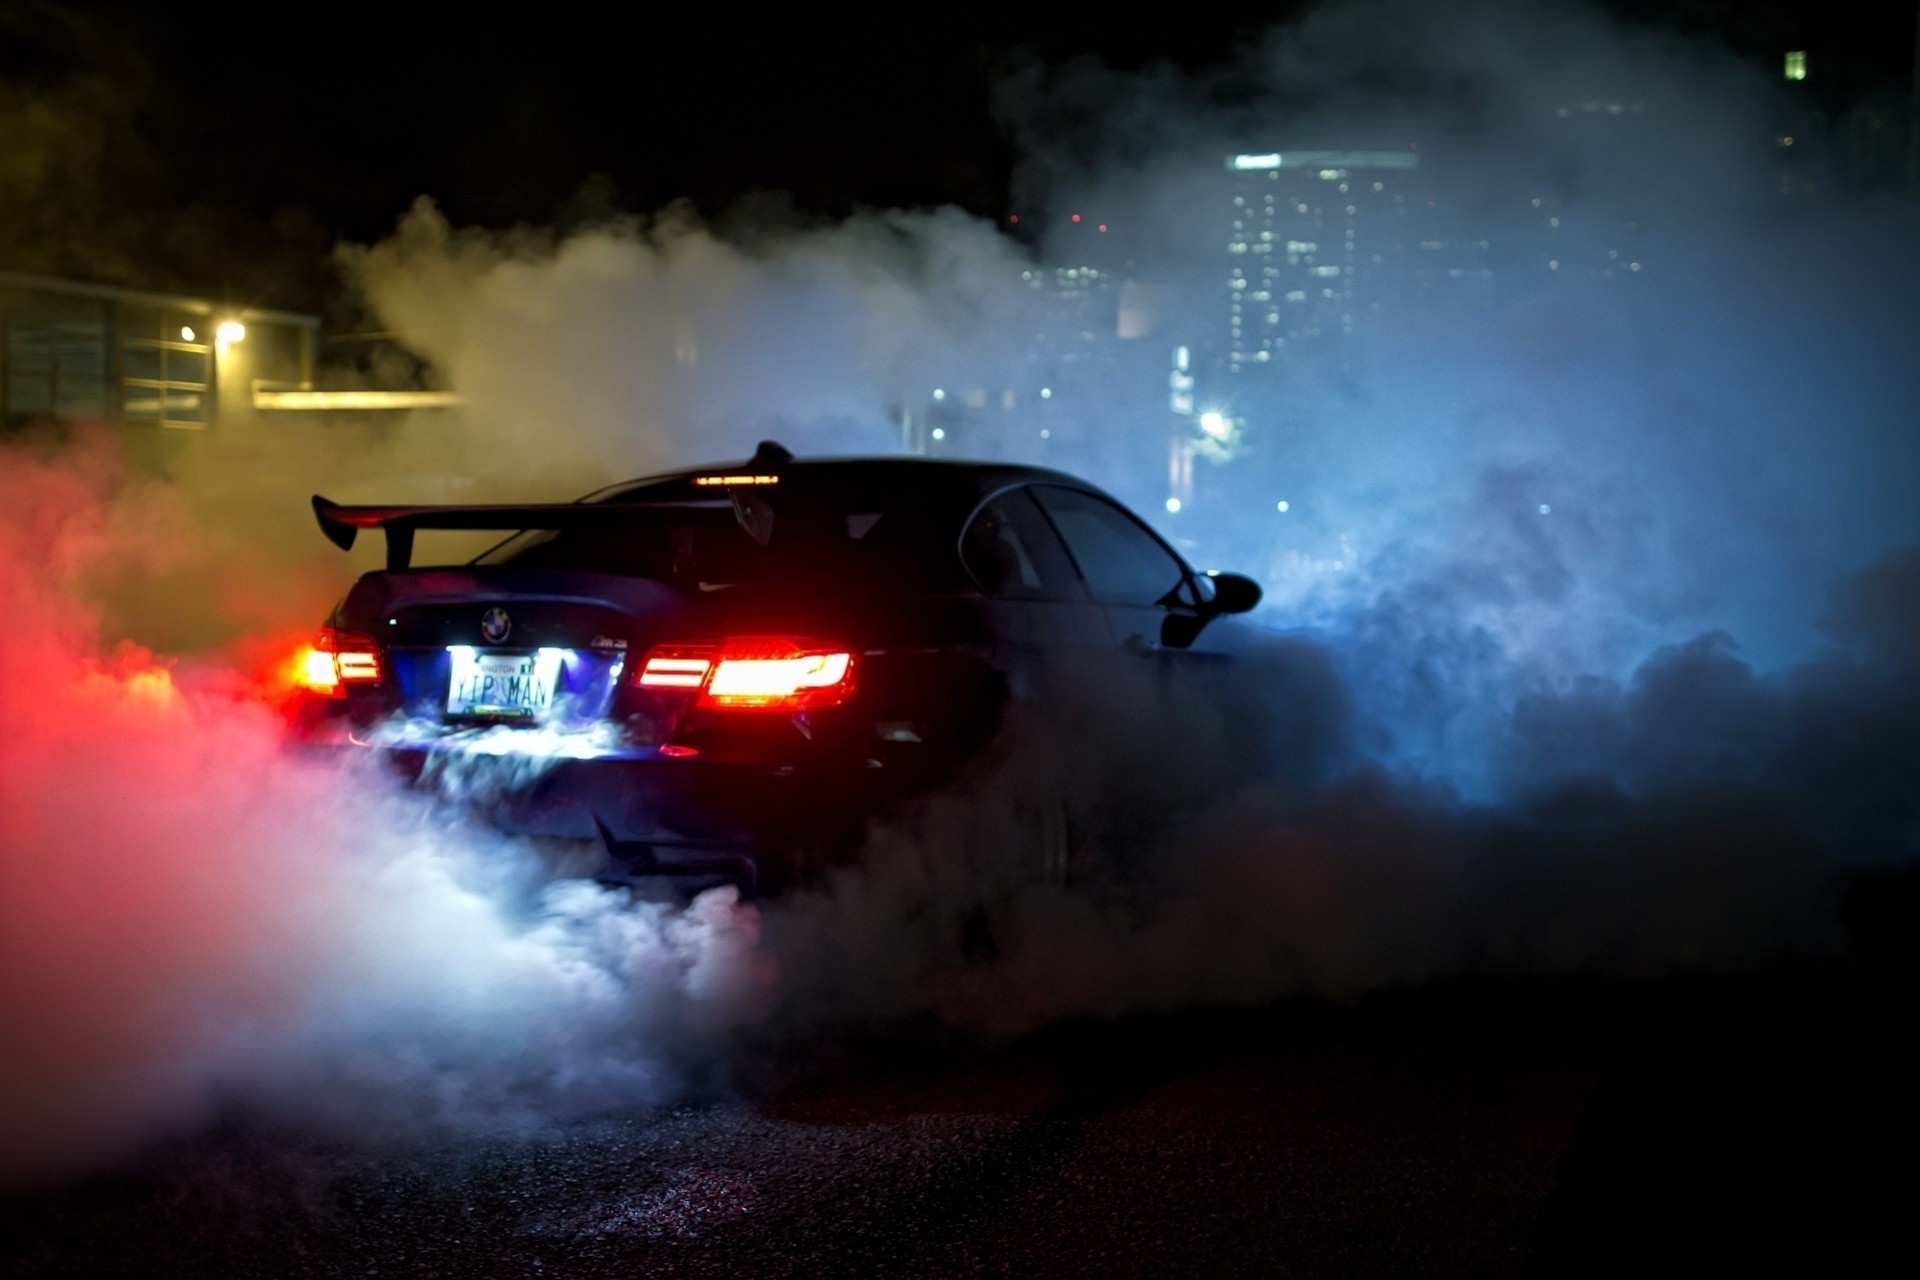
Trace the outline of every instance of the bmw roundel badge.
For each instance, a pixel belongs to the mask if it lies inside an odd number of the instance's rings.
[[[481,635],[488,644],[499,644],[506,640],[511,630],[512,625],[510,617],[504,609],[496,606],[487,610],[483,615],[481,621]]]

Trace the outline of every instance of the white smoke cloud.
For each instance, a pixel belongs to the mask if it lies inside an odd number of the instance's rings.
[[[1018,359],[1032,322],[1021,323],[1028,303],[1018,278],[1019,252],[987,226],[953,211],[872,214],[758,245],[722,238],[684,209],[597,227],[560,240],[544,234],[455,231],[430,203],[421,202],[386,242],[344,256],[375,309],[468,398],[481,466],[510,462],[526,473],[617,478],[749,451],[756,439],[773,434],[815,452],[883,452],[899,446],[889,398],[949,381],[969,385]]]

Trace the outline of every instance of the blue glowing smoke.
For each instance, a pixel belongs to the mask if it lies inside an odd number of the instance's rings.
[[[1199,400],[1248,424],[1238,457],[1196,464],[1195,497],[1158,523],[1203,562],[1250,571],[1267,585],[1269,622],[1320,636],[1351,686],[1380,757],[1484,795],[1503,784],[1517,705],[1590,703],[1594,680],[1623,698],[1678,669],[1748,669],[1756,688],[1833,669],[1847,638],[1825,625],[1836,589],[1920,539],[1920,432],[1915,197],[1825,154],[1784,145],[1808,117],[1769,77],[1724,52],[1620,24],[1585,6],[1331,4],[1250,44],[1233,65],[1199,74],[1029,67],[1011,79],[1004,106],[1028,152],[1028,198],[1040,212],[1096,207],[1129,235],[1121,271],[1155,288],[1158,326],[1136,358],[1161,360],[1174,342],[1222,346],[1229,298],[1224,155],[1244,150],[1418,145],[1421,185],[1448,235],[1482,244],[1483,286],[1445,288],[1391,263],[1357,292],[1353,340],[1310,342],[1256,375],[1199,370]],[[1169,421],[1164,402],[1129,394],[1075,404],[1084,421],[1033,454],[1097,476],[1144,511],[1161,512]],[[1056,215],[1039,249],[1052,266],[1089,251],[1081,228]]]

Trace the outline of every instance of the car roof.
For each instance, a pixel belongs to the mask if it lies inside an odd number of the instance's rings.
[[[1099,488],[1069,474],[1048,468],[988,460],[940,459],[903,455],[813,457],[769,456],[766,444],[753,458],[694,467],[621,482],[585,496],[581,501],[610,502],[645,502],[673,498],[698,487],[697,480],[727,476],[770,475],[810,484],[829,484],[840,480],[860,488],[899,488],[979,497],[1016,484],[1037,483],[1057,484],[1099,493]]]

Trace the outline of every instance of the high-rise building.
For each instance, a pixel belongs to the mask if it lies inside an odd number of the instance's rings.
[[[1314,151],[1235,154],[1227,159],[1231,190],[1231,224],[1227,247],[1228,334],[1224,349],[1226,374],[1237,375],[1281,360],[1289,348],[1353,335],[1371,300],[1368,286],[1395,272],[1410,240],[1411,179],[1419,163],[1414,151]]]
[[[1166,430],[1160,338],[1162,298],[1152,284],[1139,280],[1117,229],[1090,213],[1068,215],[1049,229],[1041,260],[1027,260],[1001,284],[997,329],[1005,358],[988,363],[962,351],[959,364],[942,371],[937,365],[916,370],[940,385],[900,389],[893,408],[903,447],[914,452],[1013,459],[1057,465],[1097,478],[1140,473],[1156,460],[1128,455],[1127,447],[1147,438],[1157,444]]]

